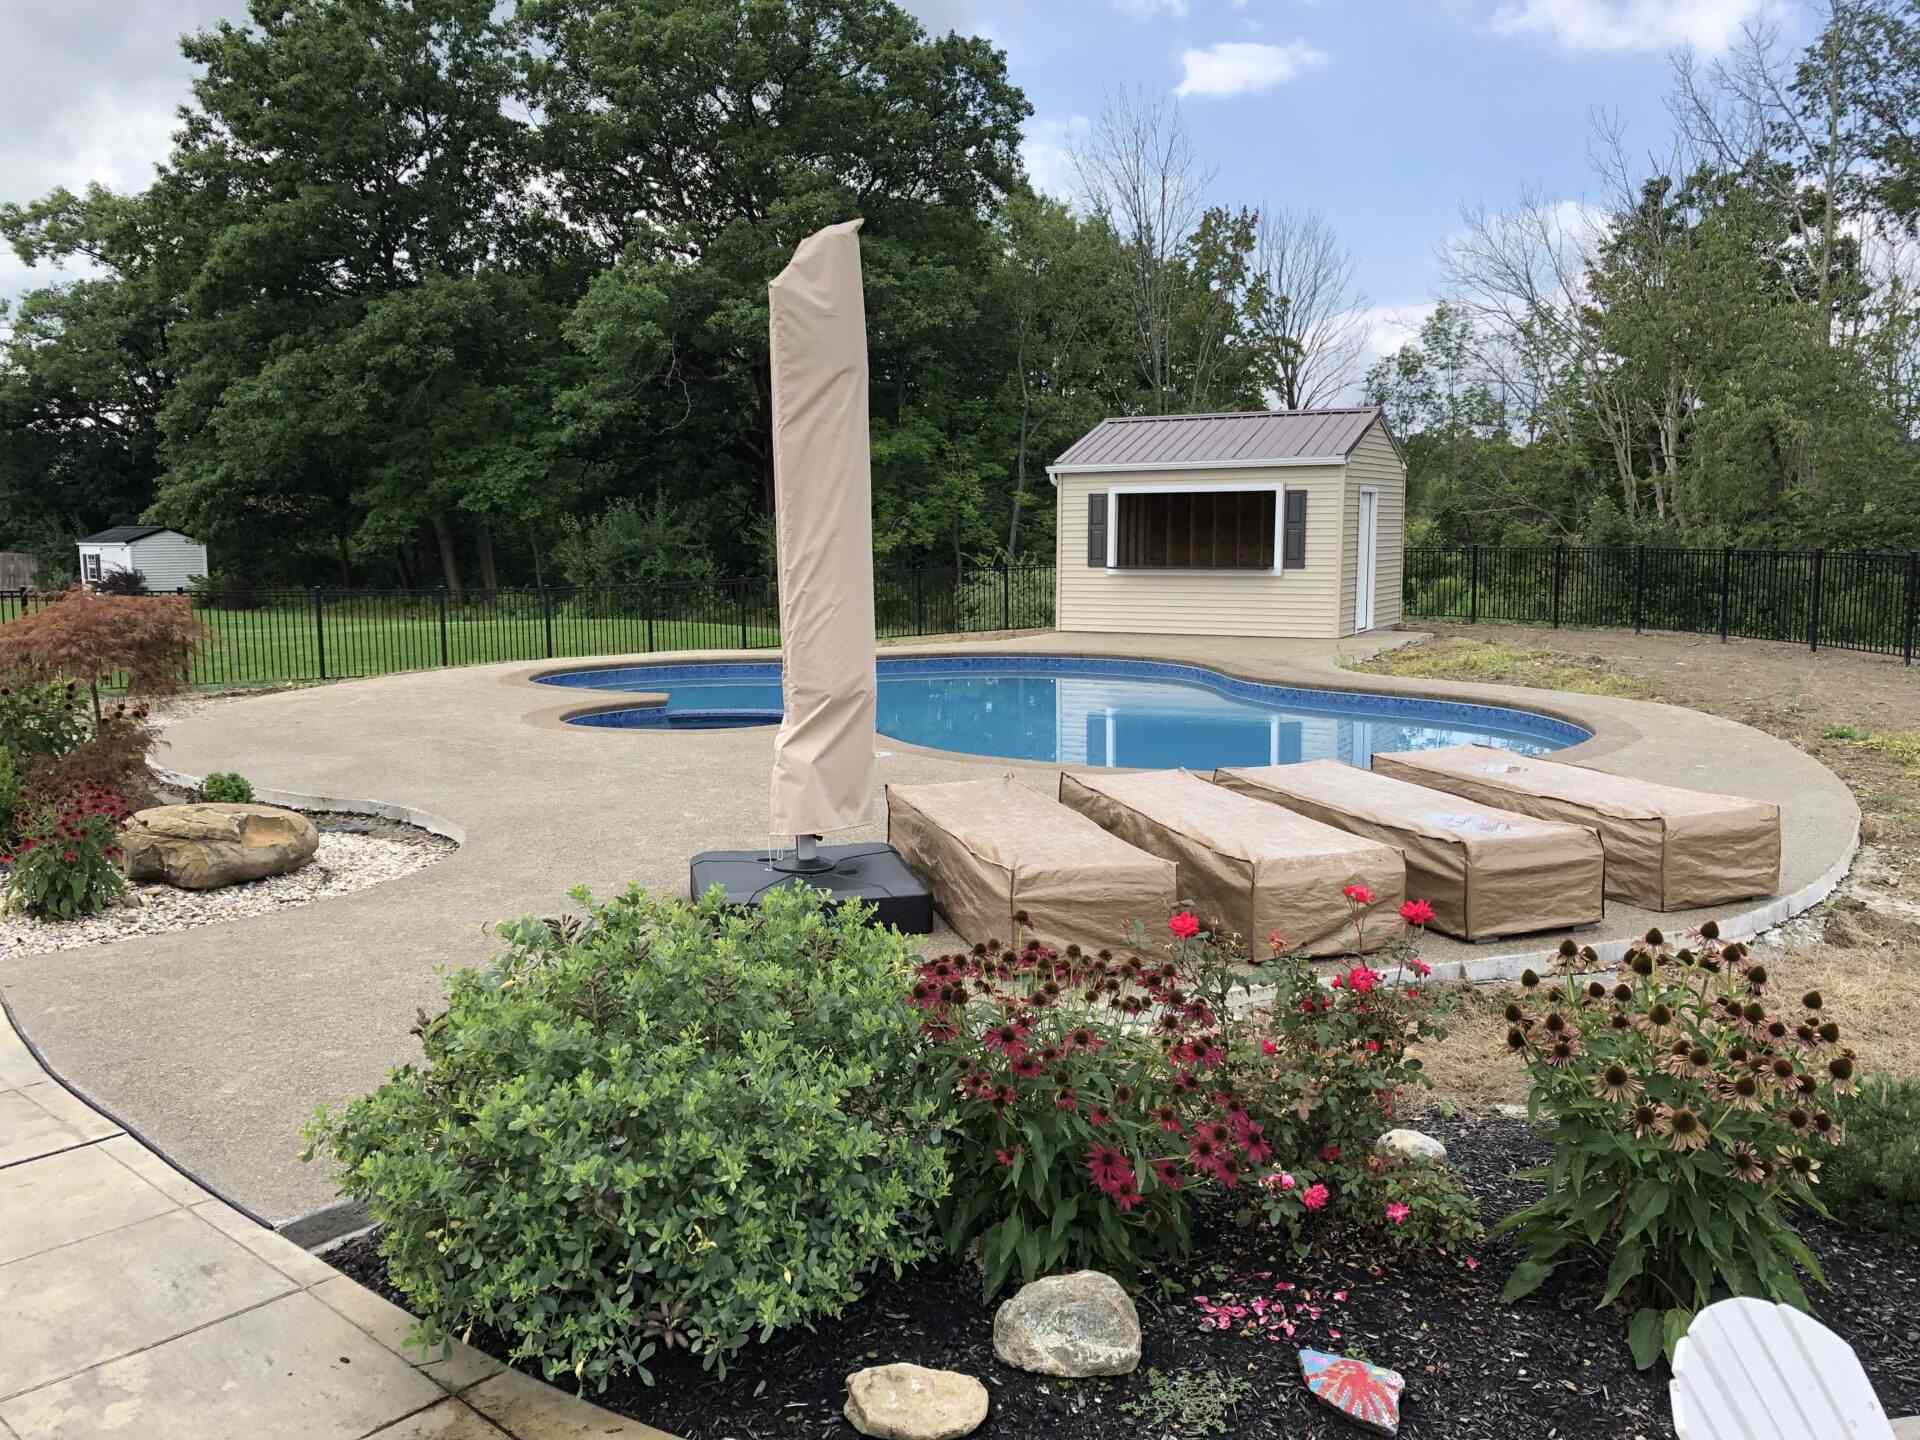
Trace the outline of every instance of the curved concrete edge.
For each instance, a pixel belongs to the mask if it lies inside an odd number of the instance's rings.
[[[300,810],[367,815],[407,824],[462,845],[467,843],[466,831],[459,823],[431,812],[392,802],[319,795],[261,787],[255,791],[256,802]],[[197,792],[206,778],[172,770],[149,762],[149,770],[163,783],[178,789]]]

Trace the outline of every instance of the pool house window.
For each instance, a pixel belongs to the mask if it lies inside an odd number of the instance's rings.
[[[1089,496],[1089,563],[1114,569],[1272,572],[1305,567],[1306,491],[1268,487],[1127,488]]]

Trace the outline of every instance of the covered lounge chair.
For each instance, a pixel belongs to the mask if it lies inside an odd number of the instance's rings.
[[[1432,927],[1470,941],[1596,923],[1603,912],[1604,857],[1598,834],[1591,828],[1533,819],[1330,760],[1299,764],[1215,771],[1216,783],[1354,834],[1399,848],[1405,858],[1407,891],[1430,902],[1436,914]]]
[[[1595,828],[1606,852],[1606,894],[1655,911],[1683,910],[1776,893],[1781,875],[1780,807],[1771,803],[1678,788],[1476,744],[1432,750],[1375,755],[1373,771],[1519,814]]]
[[[1399,851],[1213,784],[1189,771],[1062,773],[1059,800],[1135,847],[1177,863],[1179,894],[1242,935],[1252,957],[1265,959],[1287,949],[1313,955],[1350,953],[1357,935],[1343,889],[1363,883],[1376,897],[1366,913],[1365,945],[1376,949],[1401,932],[1397,911],[1405,897],[1405,866]],[[1284,938],[1278,950],[1268,940],[1270,933]]]
[[[927,887],[955,930],[970,943],[1016,941],[1014,914],[1025,911],[1030,922],[1020,940],[1033,935],[1054,946],[1076,943],[1089,950],[1126,945],[1132,922],[1161,927],[1179,901],[1176,864],[1131,846],[1080,814],[1007,778],[939,784],[887,786],[888,840]]]

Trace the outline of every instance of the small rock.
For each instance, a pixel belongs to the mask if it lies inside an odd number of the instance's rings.
[[[1328,1407],[1365,1428],[1389,1436],[1397,1435],[1400,1401],[1406,1381],[1398,1372],[1360,1360],[1304,1348],[1298,1353],[1303,1378],[1310,1393]]]
[[[1376,1149],[1379,1153],[1413,1161],[1443,1163],[1447,1160],[1448,1152],[1443,1142],[1416,1130],[1397,1128],[1384,1133],[1377,1140]]]
[[[984,1385],[973,1377],[958,1372],[930,1369],[905,1362],[859,1370],[848,1377],[844,1416],[859,1434],[887,1440],[957,1440],[975,1430],[987,1417],[989,1399]]]
[[[1920,1416],[1894,1418],[1891,1422],[1894,1440],[1920,1440]]]
[[[1142,1333],[1135,1305],[1119,1283],[1101,1272],[1083,1271],[1040,1279],[1025,1286],[995,1313],[994,1350],[1001,1363],[1034,1373],[1068,1377],[1122,1375],[1134,1372],[1141,1359]]]

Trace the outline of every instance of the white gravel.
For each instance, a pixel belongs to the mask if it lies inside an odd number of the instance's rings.
[[[163,884],[143,883],[130,887],[125,903],[91,918],[62,922],[39,920],[16,914],[0,914],[0,962],[9,957],[116,942],[140,936],[179,931],[305,905],[320,899],[349,893],[423,869],[457,848],[451,841],[425,834],[405,840],[323,830],[314,860],[293,873],[204,892],[182,890]]]

